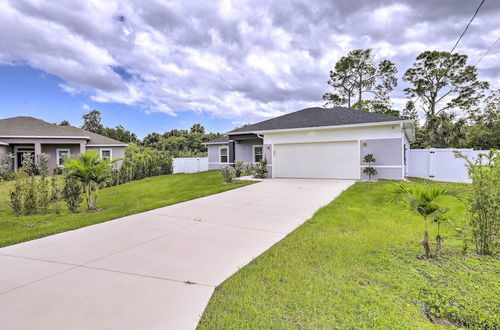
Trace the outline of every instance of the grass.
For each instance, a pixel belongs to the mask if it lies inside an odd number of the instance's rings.
[[[122,185],[101,190],[97,203],[99,212],[86,212],[83,205],[79,212],[75,214],[69,212],[62,201],[62,214],[49,214],[17,217],[13,215],[9,205],[9,192],[14,182],[0,182],[0,247],[34,239],[86,226],[153,209],[217,193],[244,186],[253,183],[248,181],[242,181],[231,184],[223,184],[220,174],[216,171],[208,171],[191,174],[176,174],[154,177],[128,183]]]
[[[248,328],[257,329],[279,329],[302,328],[308,329],[407,328],[423,329],[450,326],[478,328],[497,328],[500,323],[500,263],[497,257],[479,257],[470,252],[466,258],[461,253],[461,242],[456,236],[455,228],[463,224],[466,208],[462,202],[449,198],[442,198],[441,203],[451,208],[450,214],[453,224],[446,224],[442,230],[445,245],[440,260],[429,260],[417,258],[423,251],[419,243],[423,235],[422,219],[385,202],[386,190],[391,183],[386,180],[375,183],[356,183],[328,205],[321,209],[307,222],[219,286],[212,297],[199,325],[200,329]],[[422,311],[424,303],[434,322],[430,322]],[[433,242],[437,229],[433,227],[430,233]]]

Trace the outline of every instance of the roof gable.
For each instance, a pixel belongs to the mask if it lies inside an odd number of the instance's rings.
[[[251,132],[273,130],[291,129],[316,127],[333,126],[376,123],[387,122],[395,122],[405,120],[402,118],[374,113],[370,113],[362,110],[340,107],[330,108],[324,108],[316,107],[314,108],[308,108],[287,114],[274,118],[251,125],[230,131],[229,134],[236,133]]]
[[[0,136],[7,137],[20,137],[24,136],[35,137],[47,137],[74,138],[76,137],[89,140],[89,144],[124,144],[123,142],[112,139],[99,134],[94,133],[72,126],[61,126],[44,121],[33,117],[22,116],[3,119],[0,119]]]

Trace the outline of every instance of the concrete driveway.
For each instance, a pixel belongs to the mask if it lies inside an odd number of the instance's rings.
[[[215,288],[236,271],[269,248],[313,215],[318,208],[328,203],[354,182],[347,180],[295,180],[273,179],[238,189],[190,201],[0,249],[0,329],[191,329],[195,327]]]

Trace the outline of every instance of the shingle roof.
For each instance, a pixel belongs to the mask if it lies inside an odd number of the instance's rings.
[[[221,144],[228,143],[229,139],[229,138],[227,135],[225,136],[211,140],[210,140],[204,143],[206,144]]]
[[[89,144],[123,144],[125,143],[113,139],[72,126],[61,126],[43,121],[36,118],[25,116],[19,116],[5,119],[0,119],[0,136],[10,137],[23,136],[50,137],[54,136],[61,137],[86,137],[90,138]]]
[[[328,108],[313,107],[315,108],[308,108],[287,114],[251,125],[230,131],[229,133],[238,133],[286,129],[331,126],[372,123],[398,121],[405,120],[402,118],[374,113],[370,113],[366,111],[342,107]]]

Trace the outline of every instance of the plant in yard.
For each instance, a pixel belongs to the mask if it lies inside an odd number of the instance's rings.
[[[26,189],[24,195],[24,203],[23,208],[24,210],[24,214],[28,215],[32,215],[37,213],[39,209],[39,204],[38,187],[36,178],[32,175],[27,182]]]
[[[55,175],[54,174],[51,178],[51,194],[50,201],[53,202],[58,200],[60,195],[60,188],[58,184],[57,179]]]
[[[390,190],[389,200],[393,203],[402,205],[409,210],[418,214],[421,215],[424,221],[424,237],[421,243],[425,251],[426,257],[432,257],[429,240],[429,222],[434,220],[443,215],[448,209],[443,208],[437,203],[437,199],[443,196],[450,196],[459,199],[461,198],[461,191],[457,186],[439,185],[435,185],[431,186],[413,183],[409,184],[405,183],[394,185]],[[442,239],[439,236],[438,243],[439,250]]]
[[[254,177],[262,179],[267,177],[267,160],[263,158],[256,164],[254,172]]]
[[[53,175],[62,175],[64,171],[62,167],[55,167],[53,170]]]
[[[479,154],[477,158],[473,160],[459,152],[455,152],[455,156],[465,160],[472,183],[472,192],[470,198],[468,218],[468,223],[471,228],[472,235],[476,248],[477,253],[481,255],[494,255],[497,251],[499,246],[500,230],[500,163],[499,152],[495,150],[491,150],[488,154]]]
[[[255,171],[255,165],[253,163],[249,162],[245,163],[244,162],[243,172],[247,175],[254,175]]]
[[[25,152],[27,153],[23,153],[22,160],[22,167],[27,174],[30,175],[35,175],[36,173],[36,168],[35,164],[34,157],[31,153]]]
[[[236,170],[231,166],[220,167],[219,172],[221,173],[223,180],[224,183],[232,183],[236,177]]]
[[[234,168],[235,170],[235,175],[238,179],[245,171],[245,163],[242,161],[236,161],[235,164]]]
[[[13,210],[14,214],[18,216],[24,214],[24,198],[26,182],[26,178],[27,176],[25,172],[21,169],[15,173],[14,182],[14,188],[10,192],[10,205]]]
[[[38,183],[37,188],[39,196],[38,202],[39,204],[39,211],[42,213],[47,213],[51,197],[47,175],[43,172],[42,171],[41,177]]]
[[[371,166],[371,164],[376,162],[376,160],[373,155],[374,154],[368,154],[363,157],[363,162],[368,164],[368,166],[363,169],[363,173],[369,176],[369,181],[371,181],[371,177],[376,175],[378,172],[376,169]]]
[[[12,179],[13,175],[13,165],[14,155],[11,153],[6,154],[8,155],[4,155],[2,159],[0,159],[0,181],[4,180],[8,180]]]
[[[82,184],[84,188],[88,210],[96,210],[97,206],[97,201],[100,185],[104,183],[108,178],[111,172],[110,167],[112,162],[109,158],[102,159],[98,153],[93,151],[89,151],[82,153],[75,157],[70,157],[65,160],[64,165],[65,169],[68,171],[67,175],[77,178]]]
[[[50,155],[46,153],[39,153],[41,154],[37,155],[36,165],[38,173],[43,174],[48,174],[48,164],[50,157]]]
[[[80,181],[74,176],[68,175],[64,177],[64,183],[62,191],[62,196],[67,205],[68,209],[75,214],[81,204],[83,200],[81,194],[82,190]],[[56,212],[58,205],[60,204],[56,204]]]

